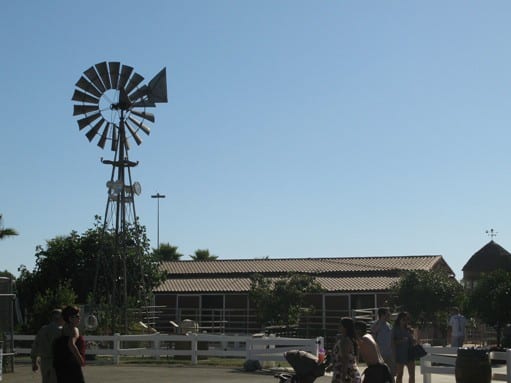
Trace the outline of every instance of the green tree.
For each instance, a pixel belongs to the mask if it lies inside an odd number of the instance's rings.
[[[497,270],[492,272],[483,274],[468,296],[469,309],[473,312],[478,319],[491,326],[494,326],[497,332],[497,344],[501,345],[501,336],[503,327],[507,324],[511,322],[511,273],[503,270]]]
[[[190,256],[193,261],[213,261],[219,258],[218,257],[218,256],[210,254],[209,249],[197,249],[192,256],[191,254]]]
[[[179,253],[177,246],[172,246],[168,243],[161,243],[159,249],[153,249],[153,258],[158,261],[162,262],[167,261],[179,261],[183,254]]]
[[[463,289],[460,283],[444,271],[428,271],[420,270],[407,272],[391,289],[391,300],[389,303],[401,308],[404,311],[408,311],[411,315],[413,320],[421,327],[427,323],[431,323],[445,332],[447,320],[450,310],[454,306],[458,306],[462,303],[463,297]]]
[[[3,270],[5,271],[0,271],[0,277],[6,277],[12,280],[13,282],[16,279],[14,275],[7,270]]]
[[[54,291],[63,284],[69,287],[76,294],[78,303],[108,304],[112,308],[124,306],[124,299],[122,289],[124,277],[124,263],[126,267],[127,293],[129,304],[135,306],[145,305],[152,294],[152,290],[164,280],[164,274],[158,270],[158,264],[149,252],[149,242],[145,233],[145,228],[140,226],[128,226],[124,236],[116,236],[113,231],[103,231],[100,222],[100,217],[96,217],[96,225],[81,235],[74,231],[66,236],[58,236],[47,241],[46,246],[38,246],[36,250],[36,260],[34,270],[30,272],[23,264],[19,269],[20,275],[16,282],[18,296],[26,312],[31,313],[35,300],[34,291]],[[119,244],[122,240],[126,245],[124,254],[121,254]],[[120,313],[110,315],[113,318],[119,317]],[[112,323],[112,332],[116,324]]]
[[[305,299],[306,295],[322,291],[320,284],[316,281],[314,276],[303,274],[290,274],[286,277],[274,280],[265,277],[259,274],[256,274],[251,277],[251,288],[249,294],[251,304],[256,310],[256,316],[259,324],[263,325],[289,325],[298,324],[300,317],[300,313],[304,307]]]
[[[39,329],[39,328],[48,323],[51,311],[55,308],[61,308],[67,305],[74,305],[76,302],[76,295],[70,286],[69,280],[52,289],[47,289],[42,293],[38,292],[35,296],[34,303],[31,309],[31,314],[30,319],[26,326],[25,330],[30,333],[36,333]]]
[[[0,239],[5,239],[5,238],[18,235],[18,233],[15,229],[9,228],[5,228],[2,223],[2,216],[0,213]]]

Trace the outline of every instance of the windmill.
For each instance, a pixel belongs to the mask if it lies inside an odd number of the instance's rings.
[[[155,121],[154,115],[146,110],[155,107],[157,103],[167,103],[166,69],[164,68],[146,84],[142,84],[145,79],[131,67],[117,62],[101,62],[87,69],[75,84],[76,88],[72,97],[75,102],[73,115],[78,117],[77,123],[80,131],[84,131],[89,143],[97,139],[97,145],[103,149],[107,146],[114,152],[113,160],[101,159],[102,163],[112,167],[110,179],[106,184],[108,191],[103,227],[103,231],[110,230],[115,233],[117,254],[122,261],[123,275],[118,279],[123,281],[124,305],[126,310],[127,298],[126,254],[128,245],[125,234],[130,225],[138,225],[135,207],[135,195],[140,195],[142,186],[137,182],[132,182],[131,169],[139,164],[129,160],[130,143],[134,142],[139,146],[142,142],[141,134],[150,135],[150,128],[146,125]],[[101,268],[99,256],[94,283],[94,294],[98,277]],[[116,295],[116,270],[113,271],[112,296]]]

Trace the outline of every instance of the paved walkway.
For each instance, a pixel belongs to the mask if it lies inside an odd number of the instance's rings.
[[[115,365],[89,365],[83,369],[86,383],[149,383],[232,383],[278,383],[277,379],[273,378],[274,372],[268,370],[252,373],[248,373],[236,368],[219,368],[207,366],[187,367],[163,366]],[[39,373],[33,373],[29,364],[16,364],[14,373],[4,373],[2,383],[37,383],[41,382]],[[432,383],[455,383],[455,376],[441,375],[432,375]],[[420,367],[416,367],[416,383],[423,383]],[[314,383],[330,383],[331,377],[325,376],[317,379]],[[408,383],[408,377],[405,371],[404,383]]]

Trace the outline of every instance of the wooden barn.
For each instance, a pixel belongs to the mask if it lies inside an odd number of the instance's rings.
[[[162,332],[171,332],[185,320],[190,320],[197,324],[199,331],[244,334],[256,333],[264,330],[257,325],[249,297],[251,275],[259,274],[269,278],[281,278],[291,273],[301,273],[313,275],[323,288],[324,292],[308,296],[307,305],[315,308],[313,312],[303,315],[298,330],[301,336],[328,336],[337,332],[340,316],[361,314],[363,310],[373,310],[378,307],[385,306],[390,287],[396,282],[404,272],[415,270],[442,270],[454,274],[441,255],[426,255],[421,256],[321,258],[247,259],[204,261],[178,261],[162,263],[161,268],[167,275],[167,280],[155,290],[155,327]]]

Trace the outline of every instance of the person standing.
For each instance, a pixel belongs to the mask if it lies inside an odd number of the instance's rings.
[[[54,341],[54,366],[57,378],[57,383],[84,383],[84,378],[82,368],[85,364],[85,342],[78,329],[78,325],[80,321],[79,309],[74,306],[68,306],[63,309],[62,314],[65,323],[62,328],[61,336]]]
[[[37,334],[33,343],[31,351],[32,369],[34,372],[40,369],[42,379],[42,383],[57,383],[54,367],[53,369],[53,354],[52,349],[53,341],[60,336],[63,322],[62,317],[62,310],[58,309],[53,309],[51,313],[50,323],[41,327]],[[37,359],[39,356],[39,364]]]
[[[412,348],[415,343],[412,330],[409,324],[410,318],[408,312],[399,312],[392,330],[392,335],[395,352],[396,372],[396,383],[402,383],[404,370],[405,365],[407,367],[409,379],[408,380],[409,383],[415,383],[415,359],[412,353]]]
[[[390,311],[386,308],[378,308],[378,319],[371,327],[371,332],[377,344],[378,344],[381,355],[385,363],[389,368],[393,376],[395,375],[395,363],[394,348],[392,342],[392,327],[390,323]]]
[[[343,317],[341,321],[340,335],[332,351],[332,357],[333,371],[332,383],[361,383],[361,378],[357,363],[358,347],[353,318]]]
[[[448,325],[448,339],[450,339],[451,347],[462,347],[465,339],[466,318],[462,315],[457,307],[452,308],[452,314],[449,320]]]
[[[394,379],[389,368],[382,357],[380,350],[372,334],[367,333],[367,324],[361,321],[357,321],[355,324],[356,337],[359,351],[359,361],[363,361],[367,364],[367,368],[363,372],[363,379],[362,383],[394,383]]]

